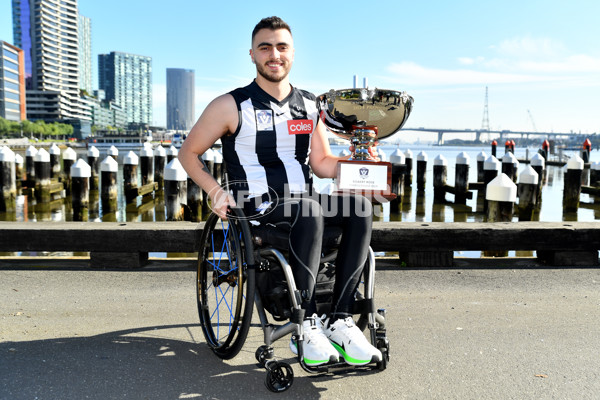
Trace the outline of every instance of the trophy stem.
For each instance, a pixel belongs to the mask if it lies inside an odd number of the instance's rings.
[[[352,132],[351,142],[354,147],[354,151],[352,155],[351,159],[354,160],[366,161],[371,159],[369,148],[373,146],[376,140],[377,134],[377,127],[373,126],[369,126],[365,127],[361,127],[353,129]]]

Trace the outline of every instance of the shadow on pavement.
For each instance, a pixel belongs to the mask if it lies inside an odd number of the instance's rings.
[[[151,327],[111,332],[93,336],[0,343],[0,399],[175,399],[214,398],[223,399],[281,397],[268,391],[264,385],[265,371],[255,363],[241,365],[239,360],[224,361],[215,356],[204,342],[186,341],[169,339],[165,331],[171,329],[186,330],[195,329],[198,325],[172,325]],[[292,387],[286,393],[285,398],[319,398],[324,389],[315,387],[314,382],[323,379],[336,379],[331,376],[317,378],[296,376]],[[254,361],[254,347],[250,345],[241,352],[251,352]],[[299,369],[296,363],[293,367],[297,375]],[[247,361],[250,356],[241,354],[242,358]]]

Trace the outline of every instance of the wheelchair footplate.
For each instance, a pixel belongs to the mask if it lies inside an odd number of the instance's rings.
[[[379,361],[372,361],[363,365],[352,365],[347,363],[340,357],[340,361],[314,366],[308,365],[303,361],[302,340],[295,340],[298,344],[298,350],[297,360],[303,370],[311,374],[318,375],[322,375],[340,373],[348,371],[364,371],[377,370],[382,371],[386,369],[389,361],[389,341],[386,335],[386,329],[378,323],[368,326],[372,339],[375,338],[375,344],[377,349],[381,351],[383,358]],[[273,346],[263,345],[255,351],[255,357],[260,366],[265,367],[267,374],[265,380],[265,385],[271,392],[284,392],[292,386],[294,378],[294,373],[290,364],[284,361],[276,361]],[[385,317],[385,310],[376,310],[380,321]]]

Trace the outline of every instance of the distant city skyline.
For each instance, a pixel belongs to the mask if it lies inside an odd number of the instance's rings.
[[[184,2],[176,0],[168,6],[155,0],[105,1],[79,0],[79,13],[92,20],[93,57],[114,51],[148,55],[153,61],[152,101],[153,108],[152,124],[166,126],[166,68],[195,69],[195,119],[214,97],[248,83],[256,74],[248,55],[251,28],[263,17],[278,14],[290,24],[294,36],[296,53],[291,75],[291,84],[318,94],[351,86],[355,74],[361,79],[368,77],[370,86],[406,91],[416,99],[406,127],[481,128],[484,105],[485,87],[489,87],[489,121],[491,129],[558,131],[600,132],[597,91],[600,86],[600,49],[596,44],[600,31],[596,19],[600,12],[600,2],[580,0],[570,2],[533,0],[523,1],[507,0],[500,3],[468,0],[452,3],[433,1],[425,3],[382,0],[368,4],[334,0],[323,4],[311,3],[301,7],[294,3],[256,4],[234,0],[226,3]],[[0,39],[12,43],[11,2],[1,2],[0,7]],[[435,135],[418,134],[423,141]]]

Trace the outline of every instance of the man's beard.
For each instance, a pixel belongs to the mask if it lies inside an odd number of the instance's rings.
[[[256,63],[256,68],[258,73],[264,78],[269,81],[274,83],[278,83],[285,79],[288,76],[289,72],[289,68],[284,70],[286,71],[281,75],[272,75],[264,66],[257,64]]]

